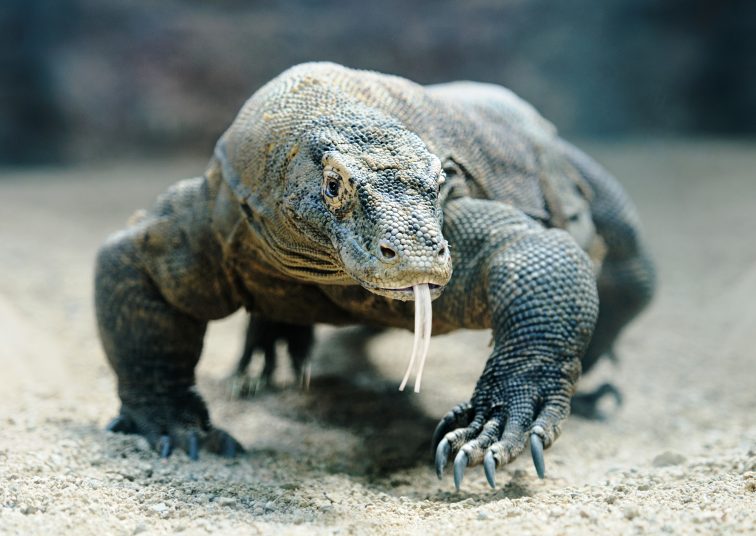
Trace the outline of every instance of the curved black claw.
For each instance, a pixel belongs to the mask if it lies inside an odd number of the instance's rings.
[[[173,449],[172,442],[170,436],[166,435],[162,435],[158,441],[157,447],[161,458],[166,459],[171,455]]]
[[[244,450],[241,446],[231,435],[225,434],[221,451],[221,454],[225,457],[230,458],[234,458],[236,455]]]
[[[496,487],[495,473],[496,469],[496,462],[492,452],[488,451],[485,456],[483,461],[485,475],[488,482],[491,488],[495,489]]]
[[[106,431],[117,433],[121,433],[128,434],[136,432],[136,428],[132,420],[120,415],[111,420],[106,427]]]
[[[191,432],[188,437],[187,453],[189,458],[193,461],[197,461],[199,458],[199,438],[196,432]]]
[[[432,456],[436,451],[437,447],[445,435],[457,426],[461,424],[467,426],[472,419],[474,411],[471,404],[469,402],[459,404],[446,414],[439,422],[434,431],[431,444],[431,450]]]
[[[464,476],[464,472],[467,467],[469,462],[468,455],[462,450],[460,450],[455,459],[454,464],[454,482],[456,490],[459,491]]]
[[[444,436],[450,431],[451,424],[445,417],[440,420],[435,429],[432,437],[431,448],[431,454],[435,456],[437,466],[438,464],[438,449]]]
[[[438,445],[436,450],[435,461],[436,473],[438,478],[441,479],[443,476],[444,469],[448,460],[449,456],[451,452],[451,445],[447,439],[443,439]]]
[[[544,450],[542,439],[536,434],[531,434],[530,441],[532,459],[539,479],[543,479],[545,475]]]

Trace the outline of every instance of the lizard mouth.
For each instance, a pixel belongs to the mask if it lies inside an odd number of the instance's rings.
[[[394,288],[390,287],[379,287],[363,282],[362,281],[362,286],[374,293],[386,297],[403,301],[411,301],[416,299],[414,287],[422,284],[403,287],[398,287]],[[445,286],[443,285],[432,283],[423,283],[428,287],[430,296],[432,300],[438,298],[442,293]]]

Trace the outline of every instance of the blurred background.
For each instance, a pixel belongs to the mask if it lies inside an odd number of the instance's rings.
[[[753,534],[756,477],[756,240],[756,0],[397,0],[354,2],[291,0],[0,0],[0,534],[271,534],[416,534],[510,532],[518,534],[595,533],[600,526],[607,534]],[[143,441],[102,431],[118,407],[114,377],[99,344],[93,307],[94,258],[104,240],[175,181],[202,173],[216,140],[255,89],[295,63],[322,59],[401,75],[425,84],[466,78],[510,86],[619,178],[636,203],[659,274],[659,290],[650,308],[620,337],[617,364],[606,360],[580,381],[583,390],[611,380],[625,393],[625,403],[604,424],[571,418],[547,458],[547,480],[537,481],[527,453],[499,472],[500,490],[491,492],[479,467],[467,472],[462,494],[434,476],[427,451],[434,424],[447,410],[470,396],[490,349],[488,332],[468,332],[433,338],[422,395],[396,391],[412,346],[412,334],[391,330],[369,345],[364,357],[319,331],[310,394],[287,388],[253,400],[230,398],[227,380],[241,351],[247,319],[243,311],[210,326],[197,378],[215,423],[234,434],[250,453],[237,462],[206,455],[194,465],[180,452],[163,464]]]
[[[310,1],[170,0],[2,0],[0,27],[5,43],[0,51],[0,164],[56,163],[141,155],[210,154],[214,142],[253,90],[292,64],[313,60],[330,60],[350,66],[395,73],[423,83],[468,79],[504,84],[532,103],[568,137],[601,138],[660,136],[752,136],[756,131],[756,2],[745,0],[577,0],[566,2],[539,0],[436,0],[365,2]]]

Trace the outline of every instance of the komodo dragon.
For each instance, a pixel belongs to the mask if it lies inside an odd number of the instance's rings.
[[[459,487],[466,467],[482,463],[490,485],[495,486],[495,469],[515,459],[529,440],[537,472],[543,477],[543,450],[553,444],[568,414],[578,376],[609,351],[620,330],[651,300],[655,272],[640,239],[635,209],[617,182],[590,158],[558,137],[552,125],[510,91],[494,85],[461,82],[424,87],[398,77],[318,62],[292,67],[255,92],[220,139],[204,175],[172,186],[143,218],[108,239],[97,256],[95,301],[100,338],[117,378],[121,407],[109,430],[142,435],[165,457],[177,446],[196,459],[200,448],[231,456],[243,449],[233,437],[211,424],[205,403],[196,389],[194,371],[201,353],[207,321],[223,318],[243,306],[275,322],[361,324],[415,329],[416,343],[409,369],[417,368],[416,391],[430,336],[461,328],[492,329],[494,346],[469,402],[461,403],[442,418],[433,436],[438,476],[453,458],[455,486]]]

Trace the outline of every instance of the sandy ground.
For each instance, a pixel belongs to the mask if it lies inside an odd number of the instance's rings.
[[[181,452],[162,463],[140,438],[106,433],[102,428],[118,409],[113,380],[96,337],[92,307],[92,263],[96,248],[108,233],[120,227],[135,208],[147,206],[171,181],[201,172],[203,162],[124,163],[85,169],[56,169],[3,173],[0,191],[0,534],[324,533],[429,534],[455,532],[532,534],[755,533],[756,512],[756,173],[756,145],[710,142],[650,142],[588,148],[621,178],[639,205],[660,273],[660,291],[650,310],[626,332],[619,347],[620,365],[607,364],[583,381],[585,386],[610,377],[625,391],[626,404],[606,423],[570,419],[560,440],[546,455],[547,479],[539,482],[526,455],[499,472],[497,491],[489,490],[480,467],[469,469],[461,492],[455,492],[449,476],[439,482],[432,471],[428,443],[436,420],[454,404],[468,397],[487,355],[488,333],[464,333],[434,338],[421,396],[396,391],[411,344],[411,335],[394,331],[376,338],[365,351],[351,344],[350,333],[321,329],[311,392],[287,388],[249,400],[232,400],[225,380],[241,348],[244,314],[212,325],[198,377],[216,423],[233,433],[247,447],[247,455],[231,461],[207,454],[194,464]],[[282,366],[279,382],[292,381]]]

